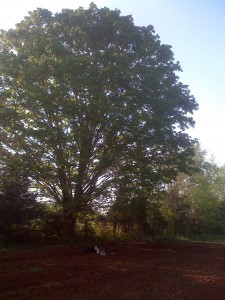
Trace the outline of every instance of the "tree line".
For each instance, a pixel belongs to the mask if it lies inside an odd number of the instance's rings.
[[[213,161],[206,160],[204,152],[197,148],[193,166],[199,170],[191,174],[179,173],[176,178],[157,192],[148,197],[145,192],[137,193],[133,187],[119,190],[117,194],[105,196],[107,198],[101,199],[84,211],[79,212],[75,228],[77,237],[125,238],[149,237],[154,238],[167,238],[186,237],[203,234],[220,235],[225,235],[225,193],[224,189],[225,167],[216,165]],[[65,237],[63,229],[63,208],[54,201],[40,201],[40,195],[37,190],[31,190],[32,183],[22,167],[15,160],[5,167],[1,166],[0,197],[0,236],[2,241],[12,241],[16,242],[61,239]]]

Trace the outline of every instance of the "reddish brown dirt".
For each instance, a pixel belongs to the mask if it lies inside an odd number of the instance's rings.
[[[212,300],[225,299],[225,244],[201,243],[131,243],[127,244],[116,244],[108,245],[115,254],[106,256],[102,256],[85,251],[87,246],[61,246],[47,247],[30,250],[23,250],[12,252],[0,252],[0,299],[5,300],[23,299],[36,300],[68,300],[93,300],[97,299],[106,300],[114,299],[120,300],[127,299],[131,300],[136,299],[161,299],[204,300],[208,299]]]

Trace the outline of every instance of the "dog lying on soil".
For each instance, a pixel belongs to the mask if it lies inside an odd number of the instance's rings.
[[[93,247],[89,247],[87,251],[90,252],[95,252],[96,254],[105,255],[110,255],[114,253],[110,251],[105,247],[100,245],[96,245]]]

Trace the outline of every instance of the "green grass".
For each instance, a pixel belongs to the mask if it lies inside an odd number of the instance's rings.
[[[219,234],[203,234],[199,235],[175,236],[151,236],[142,234],[126,235],[120,235],[120,237],[115,238],[111,235],[101,234],[103,235],[94,236],[90,237],[78,236],[73,239],[67,240],[69,239],[46,240],[38,241],[27,243],[3,242],[0,241],[0,252],[7,252],[11,251],[35,248],[46,246],[69,245],[76,245],[89,243],[100,243],[124,241],[124,242],[129,241],[141,241],[146,242],[159,241],[164,242],[171,241],[178,241],[189,242],[193,241],[200,242],[210,242],[225,243],[225,235]]]
[[[194,241],[211,242],[224,242],[225,244],[225,235],[207,234],[202,234],[200,235],[191,235],[186,237],[180,238],[183,240]]]

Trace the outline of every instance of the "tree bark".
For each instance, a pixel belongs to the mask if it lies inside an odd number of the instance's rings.
[[[76,218],[73,212],[67,209],[64,209],[64,213],[63,228],[63,233],[65,237],[71,238],[75,237],[76,233],[75,229],[76,219]]]

